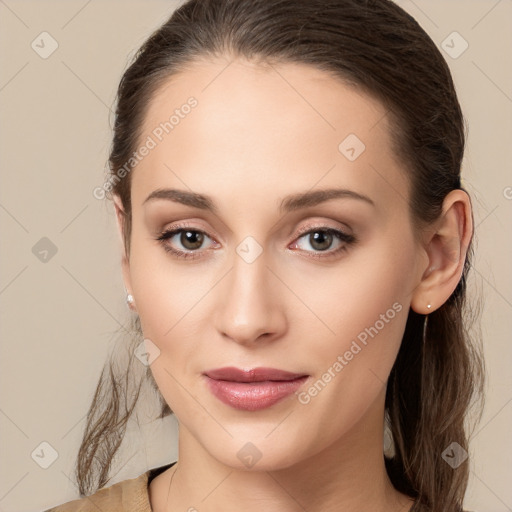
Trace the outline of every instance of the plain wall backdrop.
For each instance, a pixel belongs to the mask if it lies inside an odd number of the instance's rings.
[[[0,219],[2,234],[2,253],[0,274],[1,328],[0,416],[1,450],[0,512],[41,510],[79,497],[72,480],[75,460],[85,422],[85,416],[117,328],[129,320],[120,270],[120,245],[111,204],[93,197],[94,188],[102,185],[111,135],[110,126],[117,84],[130,58],[146,37],[170,15],[179,2],[159,0],[132,1],[72,0],[0,0],[0,30],[2,61],[0,69],[1,161]],[[512,510],[512,437],[512,377],[510,372],[512,319],[512,239],[510,225],[512,209],[512,70],[510,52],[512,45],[512,2],[508,0],[402,0],[397,2],[418,20],[440,48],[450,66],[469,129],[462,183],[472,195],[476,229],[476,254],[470,286],[472,295],[482,294],[482,330],[488,373],[486,408],[471,445],[472,473],[465,507],[480,512],[503,512]],[[110,485],[176,459],[176,420],[172,417],[129,431]],[[57,457],[45,470],[35,455],[42,450]]]

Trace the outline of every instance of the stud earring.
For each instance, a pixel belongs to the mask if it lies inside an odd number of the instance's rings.
[[[431,304],[428,304],[427,307],[429,309],[431,309]]]
[[[126,297],[126,301],[129,306],[133,305],[134,301],[133,295],[131,294],[127,294]]]

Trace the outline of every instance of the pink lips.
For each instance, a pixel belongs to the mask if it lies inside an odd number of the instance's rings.
[[[226,404],[234,408],[249,411],[255,411],[269,407],[291,394],[296,392],[308,377],[308,375],[298,374],[276,369],[259,367],[249,370],[243,370],[233,367],[225,367],[204,372],[208,386],[213,395]]]

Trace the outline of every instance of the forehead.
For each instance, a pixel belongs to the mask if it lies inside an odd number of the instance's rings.
[[[208,61],[202,60],[192,62],[183,70],[169,78],[157,91],[148,105],[144,124],[145,132],[150,131],[186,103],[190,96],[196,98],[199,108],[194,110],[195,130],[198,136],[203,135],[199,129],[209,130],[213,125],[231,131],[230,139],[236,135],[232,129],[236,128],[240,140],[257,129],[268,134],[268,139],[272,139],[272,133],[281,128],[294,128],[294,135],[311,135],[316,131],[320,136],[336,133],[336,137],[342,136],[344,130],[351,130],[370,142],[370,132],[379,124],[382,131],[375,134],[387,136],[387,110],[379,101],[364,93],[362,89],[348,84],[330,73],[304,64],[294,63],[269,64],[250,61],[241,58],[230,60],[226,57]],[[180,130],[174,130],[172,136],[179,136]]]
[[[386,108],[379,101],[328,73],[307,65],[294,63],[265,64],[239,59],[219,58],[211,61],[199,60],[168,79],[157,91],[148,105],[140,141],[152,140],[154,146],[133,171],[132,198],[139,203],[155,188],[177,185],[213,195],[230,192],[230,197],[236,196],[238,187],[257,196],[281,196],[315,187],[342,186],[366,193],[380,196],[383,201],[396,201],[397,194],[407,196],[408,183],[392,149]],[[190,108],[190,98],[194,98],[195,106]]]

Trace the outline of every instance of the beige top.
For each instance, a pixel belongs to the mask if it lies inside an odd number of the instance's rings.
[[[92,495],[63,504],[43,512],[152,512],[149,497],[149,484],[151,480],[176,463],[175,462],[170,464],[149,470],[138,477],[119,482],[109,487],[104,487]]]
[[[167,465],[152,469],[142,474],[138,477],[121,481],[108,487],[101,488],[95,493],[89,496],[71,501],[47,510],[44,512],[152,512],[149,497],[149,484],[153,478],[173,465],[173,463]]]

